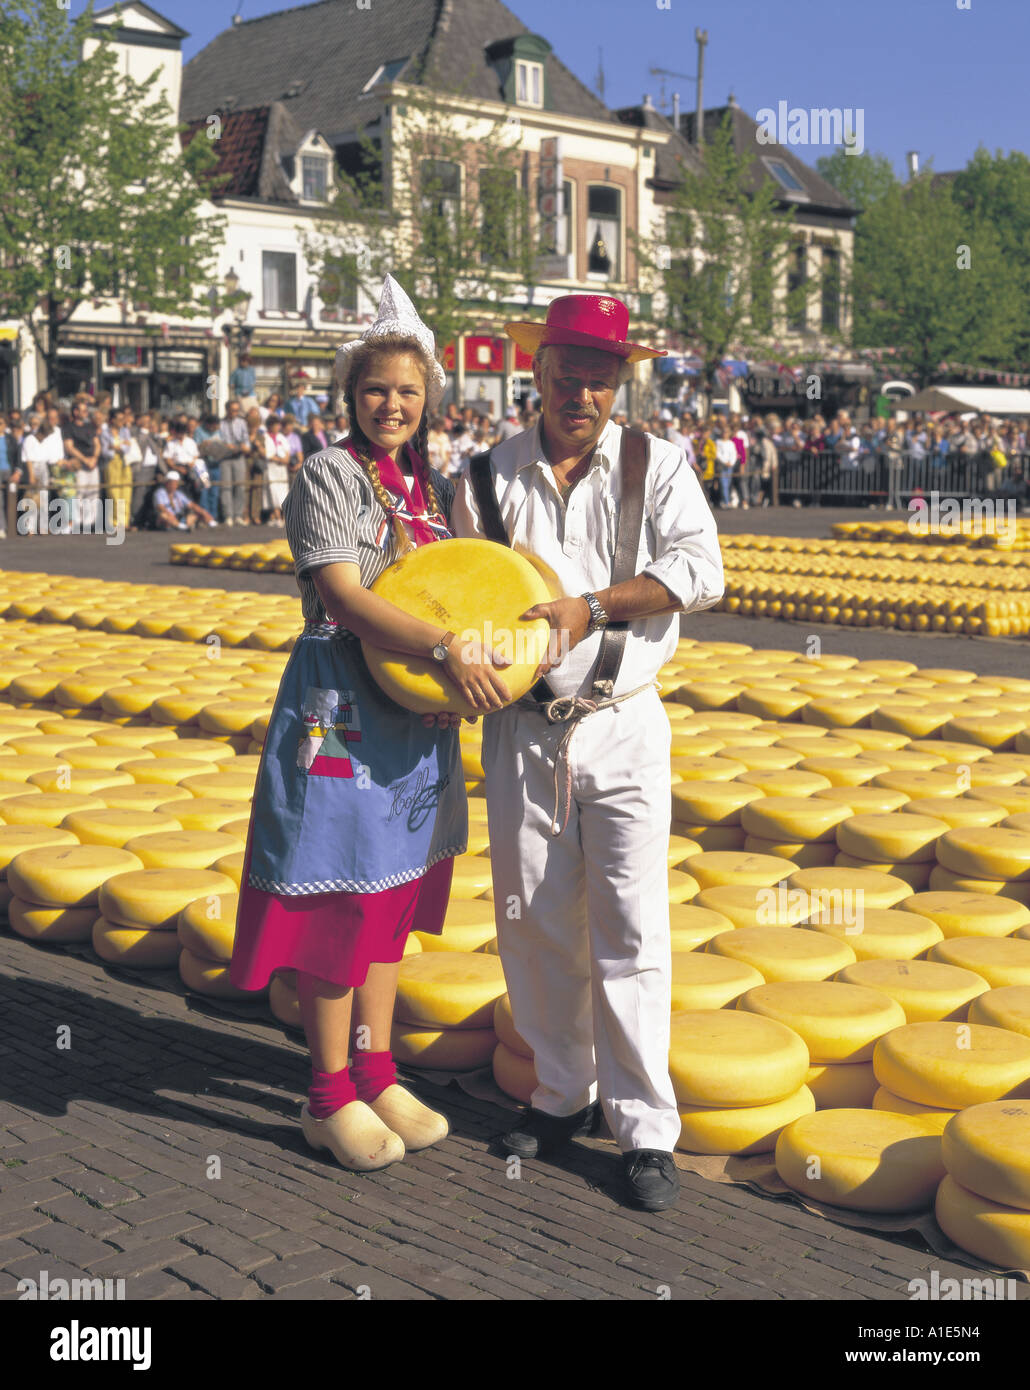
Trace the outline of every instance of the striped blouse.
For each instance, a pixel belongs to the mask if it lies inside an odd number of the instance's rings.
[[[333,445],[308,457],[296,475],[282,507],[286,535],[294,560],[295,573],[301,593],[303,618],[306,623],[324,623],[328,616],[310,572],[330,563],[351,562],[359,564],[361,583],[366,588],[396,559],[396,540],[392,523],[383,528],[384,513],[363,467],[343,448]],[[455,486],[434,468],[429,474],[448,522]]]

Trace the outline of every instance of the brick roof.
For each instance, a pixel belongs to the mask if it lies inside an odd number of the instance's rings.
[[[219,115],[222,125],[219,138],[211,143],[219,160],[211,176],[229,175],[224,182],[217,183],[212,194],[215,199],[227,197],[249,197],[271,202],[296,204],[298,200],[290,187],[279,160],[280,154],[293,154],[302,136],[281,103],[276,103]],[[208,117],[187,122],[187,128],[182,137],[183,146],[188,145],[198,131],[205,132],[208,126]]]

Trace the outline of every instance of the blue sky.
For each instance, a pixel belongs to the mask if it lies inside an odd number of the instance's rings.
[[[732,89],[739,104],[752,114],[785,100],[790,107],[860,108],[864,114],[864,148],[888,155],[900,175],[904,171],[906,150],[915,149],[939,171],[963,166],[981,142],[991,151],[1030,148],[1030,122],[1026,110],[1027,56],[1030,51],[1030,0],[764,0],[512,0],[508,7],[532,30],[547,38],[564,63],[593,89],[601,48],[606,79],[605,99],[611,107],[638,103],[646,91],[658,105],[662,80],[648,69],[663,66],[692,76],[696,70],[695,26],[706,29],[704,105],[722,105]],[[154,0],[153,7],[191,33],[183,49],[187,60],[229,24],[237,8],[245,20],[289,8],[278,0]],[[683,109],[695,107],[693,80],[666,77],[666,96],[679,87]],[[829,148],[797,146],[796,153],[810,163]],[[354,0],[333,0],[350,11]],[[73,0],[74,14],[85,6]]]

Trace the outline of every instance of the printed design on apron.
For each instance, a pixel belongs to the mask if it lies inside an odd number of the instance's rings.
[[[354,691],[308,687],[304,696],[302,714],[303,729],[298,744],[297,767],[311,776],[334,777],[352,779],[356,775],[349,745],[360,743],[362,735],[359,712]]]
[[[446,773],[436,781],[432,780],[428,771],[424,769],[415,776],[413,785],[411,777],[389,785],[389,790],[393,795],[393,800],[386,818],[387,826],[392,825],[399,817],[404,817],[404,824],[409,832],[420,830],[429,817],[434,814],[450,781],[450,776]]]

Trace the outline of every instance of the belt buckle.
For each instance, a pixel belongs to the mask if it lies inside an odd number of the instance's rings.
[[[613,693],[614,683],[611,679],[606,680],[594,680],[592,687],[594,694],[603,698],[611,698]]]

